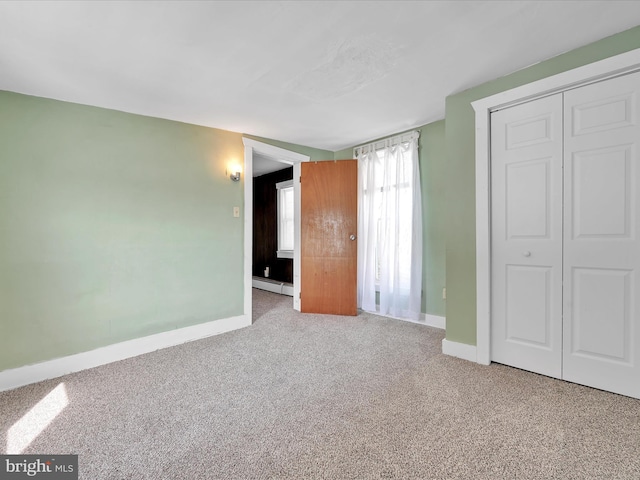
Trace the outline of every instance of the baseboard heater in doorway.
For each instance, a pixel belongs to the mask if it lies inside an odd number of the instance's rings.
[[[256,288],[279,294],[286,295],[293,297],[293,284],[287,282],[283,282],[276,280],[262,277],[258,277],[254,276],[252,279],[252,286]]]

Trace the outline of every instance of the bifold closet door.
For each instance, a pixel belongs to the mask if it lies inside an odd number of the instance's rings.
[[[491,116],[491,224],[491,360],[550,376],[560,378],[562,366],[562,109],[562,93],[495,112]]]
[[[640,317],[637,303],[640,299],[640,224],[638,217],[640,210],[640,157],[640,72],[570,90],[564,93],[564,260],[563,365],[563,379],[582,384],[640,398]]]

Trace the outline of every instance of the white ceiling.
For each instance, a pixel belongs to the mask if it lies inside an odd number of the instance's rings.
[[[291,164],[284,163],[266,155],[258,153],[254,151],[252,161],[253,159],[252,166],[253,177],[256,177],[291,167]]]
[[[640,24],[640,1],[312,1],[199,1],[71,2],[0,1],[0,89],[226,129],[334,151],[443,118],[446,96]]]

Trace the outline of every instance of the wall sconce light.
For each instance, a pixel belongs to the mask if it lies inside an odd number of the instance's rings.
[[[230,168],[231,172],[230,175],[230,179],[235,182],[236,182],[240,181],[241,177],[241,169],[239,166],[235,165]]]

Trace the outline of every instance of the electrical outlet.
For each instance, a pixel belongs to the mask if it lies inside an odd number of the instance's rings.
[[[446,300],[446,287],[443,287],[442,292],[442,299]]]
[[[236,206],[234,207],[233,208],[233,215],[235,218],[239,218],[240,216],[240,208]]]

